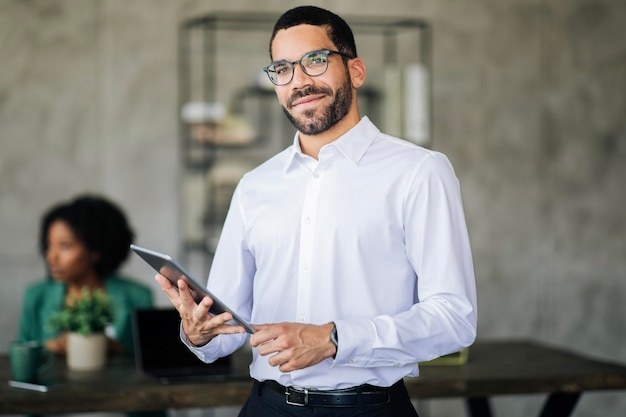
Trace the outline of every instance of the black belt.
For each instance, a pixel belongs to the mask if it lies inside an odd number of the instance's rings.
[[[286,387],[272,380],[268,380],[263,382],[254,382],[264,389],[268,389],[284,397],[287,404],[299,406],[340,407],[346,407],[362,405],[380,405],[390,403],[390,391],[398,384],[402,384],[402,380],[390,388],[367,385],[363,385],[348,389],[326,391],[292,387]]]

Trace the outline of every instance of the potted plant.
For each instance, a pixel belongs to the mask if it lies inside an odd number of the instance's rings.
[[[86,288],[82,288],[80,297],[75,298],[62,310],[52,316],[50,320],[50,325],[54,330],[67,333],[67,363],[69,368],[73,370],[95,370],[102,369],[106,363],[107,344],[105,329],[113,320],[112,306],[108,297],[103,290],[90,291]]]

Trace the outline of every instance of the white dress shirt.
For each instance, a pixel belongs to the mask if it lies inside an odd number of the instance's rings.
[[[208,288],[242,316],[257,324],[287,322],[322,324],[335,321],[338,332],[339,345],[335,360],[327,359],[312,367],[284,374],[254,350],[250,373],[257,380],[274,380],[284,385],[323,389],[346,388],[366,383],[388,387],[403,377],[418,375],[417,363],[459,350],[474,341],[476,330],[476,293],[472,259],[458,181],[447,158],[442,154],[381,133],[365,116],[352,130],[321,149],[318,160],[302,154],[296,133],[293,145],[245,175],[237,185],[208,279]],[[233,352],[247,340],[247,335],[221,335],[203,347],[190,349],[208,363]]]

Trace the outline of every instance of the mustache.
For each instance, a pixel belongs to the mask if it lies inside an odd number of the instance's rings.
[[[332,96],[333,94],[332,90],[328,88],[311,86],[304,89],[298,90],[293,93],[288,99],[286,105],[287,103],[287,108],[291,108],[293,106],[293,102],[296,100],[309,95],[317,94],[321,94],[325,95]]]

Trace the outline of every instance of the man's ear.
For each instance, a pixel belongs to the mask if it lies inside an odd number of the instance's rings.
[[[364,62],[361,58],[357,57],[349,61],[348,66],[350,73],[351,77],[352,87],[356,89],[360,87],[364,84],[366,77],[366,67]]]

